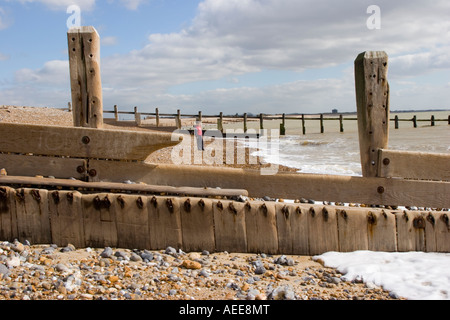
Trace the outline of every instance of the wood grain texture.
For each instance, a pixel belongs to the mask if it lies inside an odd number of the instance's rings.
[[[95,28],[88,26],[71,28],[67,33],[69,57],[73,113],[74,117],[74,126],[81,127],[102,128],[103,124],[103,104],[102,89],[100,67],[100,38]]]
[[[41,155],[61,156],[79,158],[93,158],[123,160],[145,160],[151,153],[160,149],[178,144],[184,138],[180,135],[161,132],[137,132],[122,130],[96,129],[91,128],[31,125],[4,123],[0,125],[0,135],[9,138],[0,140],[0,151],[4,153],[17,153]]]
[[[436,153],[412,152],[407,151],[389,150],[381,149],[379,152],[379,177],[393,178],[417,179],[424,180],[450,181],[450,154]]]
[[[365,204],[379,204],[397,206],[422,206],[436,208],[450,208],[450,183],[446,182],[348,176],[289,173],[281,173],[274,175],[261,175],[259,170],[252,170],[228,168],[173,165],[160,165],[144,163],[122,163],[116,165],[106,161],[95,161],[95,167],[98,173],[96,177],[99,181],[122,181],[128,174],[131,179],[155,185],[180,187],[187,186],[203,188],[241,189],[246,190],[251,197],[262,197],[267,196],[286,199],[299,199],[304,198],[318,201],[351,202]]]
[[[390,106],[389,91],[389,85],[387,80],[388,66],[388,58],[386,52],[362,52],[356,59],[354,63],[355,67],[355,82],[357,109],[358,125],[361,161],[363,176],[368,177],[376,177],[378,166],[378,149],[384,149],[388,147],[389,127],[389,110]]]

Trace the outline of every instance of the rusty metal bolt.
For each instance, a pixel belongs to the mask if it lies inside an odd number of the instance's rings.
[[[142,197],[138,197],[136,200],[137,207],[140,209],[143,209],[144,205],[144,203],[142,199]]]
[[[203,211],[205,207],[205,203],[203,199],[200,199],[198,203],[198,204]]]
[[[370,225],[375,225],[377,222],[377,218],[375,214],[372,212],[370,210],[367,216],[367,220]]]
[[[435,219],[433,215],[430,213],[432,212],[428,213],[427,217],[427,221],[430,223],[434,226],[435,224]]]
[[[68,192],[70,193],[67,193],[66,197],[69,203],[72,204],[73,202],[74,196],[72,192]]]
[[[173,203],[171,199],[167,199],[166,201],[166,205],[169,210],[170,213],[173,213],[174,212],[174,208]]]
[[[418,216],[420,217],[416,217],[413,221],[413,224],[414,228],[419,229],[424,229],[425,227],[425,220],[422,216]]]
[[[88,173],[90,177],[95,177],[97,175],[97,171],[94,169],[90,169]]]
[[[246,202],[245,207],[247,210],[251,210],[251,206],[250,202]]]
[[[219,200],[217,203],[217,208],[221,210],[223,210],[223,205]]]
[[[388,158],[384,158],[383,160],[383,164],[386,165],[386,166],[390,164],[390,159]]]
[[[322,211],[322,213],[324,221],[328,221],[329,213],[326,207],[324,207]]]
[[[404,211],[403,216],[403,218],[406,220],[404,221],[409,221],[409,217],[406,211]]]
[[[90,142],[90,138],[87,136],[83,136],[82,139],[82,143],[85,144],[89,144]]]
[[[83,166],[78,166],[76,170],[79,174],[81,174],[85,172],[85,167]]]
[[[122,209],[125,207],[125,202],[122,196],[120,194],[117,198],[117,201]]]
[[[19,189],[21,190],[16,190],[15,197],[16,195],[17,200],[20,200],[18,201],[23,202],[25,200],[24,189]]]
[[[267,216],[268,210],[268,209],[265,203],[263,203],[260,208],[263,212],[264,215]]]
[[[448,228],[449,226],[449,218],[447,214],[443,214],[441,217],[441,219],[447,226]]]
[[[345,219],[345,221],[348,217],[346,210],[340,210],[340,213],[341,217]]]
[[[237,215],[237,210],[234,206],[233,202],[230,202],[228,207],[229,211],[230,211],[234,214]]]
[[[59,204],[60,200],[59,193],[58,191],[54,191],[53,193],[52,191],[52,197],[54,201],[55,204]]]
[[[312,206],[309,211],[312,217],[316,216],[315,215],[315,210]]]
[[[298,214],[302,214],[301,208],[299,207],[296,208],[296,213]]]
[[[289,217],[289,210],[287,206],[288,205],[284,205],[282,209],[281,210],[281,211],[287,220]]]
[[[383,186],[379,186],[377,189],[377,191],[379,194],[383,194],[385,191],[385,190]]]
[[[191,210],[191,205],[189,197],[184,203],[184,209],[186,212],[190,212]]]
[[[157,206],[157,200],[155,196],[154,195],[150,201],[152,205],[153,203],[154,208],[158,207]]]
[[[31,189],[31,194],[35,201],[36,200],[38,202],[40,202],[41,198],[39,191],[40,190],[34,189],[32,191]]]

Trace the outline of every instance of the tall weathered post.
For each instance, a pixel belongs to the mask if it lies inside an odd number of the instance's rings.
[[[388,144],[389,130],[389,86],[387,78],[388,68],[388,55],[384,52],[374,51],[360,53],[355,61],[355,81],[358,123],[360,150],[363,177],[376,177],[378,170],[378,150],[387,148]]]
[[[79,127],[101,128],[103,125],[103,107],[102,90],[100,68],[100,38],[94,27],[88,26],[70,28],[67,34],[69,54],[70,72],[72,101],[73,117],[74,126]]]

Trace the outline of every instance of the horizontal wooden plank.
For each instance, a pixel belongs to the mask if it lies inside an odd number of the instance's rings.
[[[6,138],[0,140],[0,152],[21,153],[39,155],[66,156],[69,157],[126,160],[144,160],[153,152],[160,149],[178,144],[182,139],[182,135],[173,134],[162,132],[138,132],[122,130],[99,129],[75,127],[45,126],[37,125],[0,123],[0,136]]]
[[[19,185],[50,187],[56,188],[57,187],[71,189],[85,189],[91,191],[109,191],[111,190],[119,192],[121,191],[126,192],[147,193],[154,194],[159,193],[179,195],[202,196],[206,197],[211,196],[226,196],[230,197],[243,195],[244,196],[248,196],[248,191],[241,189],[224,189],[210,188],[188,187],[178,187],[154,185],[149,185],[140,183],[136,184],[101,182],[86,182],[78,180],[44,178],[9,176],[0,176],[0,185]]]
[[[379,168],[378,172],[380,177],[384,177],[388,178],[395,177],[399,177],[409,179],[414,179],[446,181],[450,181],[450,154],[440,153],[428,153],[379,149]]]
[[[231,189],[243,189],[248,191],[250,197],[262,197],[267,196],[286,199],[298,199],[303,198],[321,201],[353,202],[365,204],[416,206],[421,206],[437,208],[450,208],[450,182],[421,181],[400,179],[378,178],[368,178],[353,176],[326,175],[293,173],[280,173],[273,175],[261,175],[260,170],[250,170],[207,166],[209,167],[160,164],[115,162],[94,160],[89,162],[90,168],[95,168],[98,175],[94,177],[94,181],[123,181],[128,179],[138,182],[143,182],[155,185],[164,185],[178,187],[186,186]]]
[[[0,154],[0,167],[5,169],[9,175],[16,176],[29,176],[33,177],[39,175],[49,177],[47,176],[52,176],[56,178],[72,178],[81,179],[85,178],[86,160],[82,159],[63,158],[55,157],[8,154]],[[80,172],[77,170],[80,166],[84,171]]]

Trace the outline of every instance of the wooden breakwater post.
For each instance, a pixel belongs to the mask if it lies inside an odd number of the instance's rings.
[[[72,104],[74,126],[81,127],[102,128],[103,124],[103,107],[102,90],[100,68],[100,38],[95,28],[88,26],[86,27],[76,27],[69,29],[67,34],[68,40]]]
[[[387,80],[388,64],[388,55],[384,52],[364,52],[359,54],[355,61],[355,84],[357,108],[360,149],[362,172],[364,177],[376,177],[378,168],[378,150],[387,148],[388,144],[389,130],[389,85]]]

